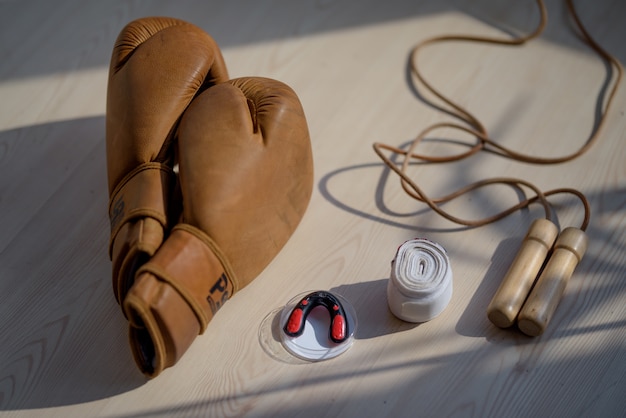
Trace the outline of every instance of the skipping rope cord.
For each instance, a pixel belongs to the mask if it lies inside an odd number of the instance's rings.
[[[418,52],[425,46],[447,42],[466,42],[512,46],[520,46],[531,40],[539,37],[547,25],[547,12],[543,0],[536,0],[540,15],[539,25],[530,33],[522,36],[507,38],[500,38],[466,35],[446,35],[433,37],[423,41],[413,48],[410,55],[410,69],[413,76],[431,93],[442,101],[448,107],[438,106],[431,102],[435,107],[455,117],[465,123],[443,122],[431,125],[418,134],[406,150],[378,142],[373,143],[374,150],[386,165],[400,177],[402,187],[406,193],[415,199],[426,203],[430,208],[443,217],[455,223],[472,227],[482,226],[499,220],[518,210],[537,202],[543,206],[546,219],[551,220],[552,216],[547,197],[558,194],[572,194],[583,204],[584,216],[580,229],[585,232],[590,220],[590,209],[588,200],[582,192],[571,188],[558,188],[543,192],[538,187],[527,181],[518,178],[498,177],[477,181],[447,195],[437,198],[431,198],[405,173],[412,159],[422,160],[428,163],[438,163],[458,161],[484,150],[516,161],[544,165],[561,163],[573,160],[589,150],[599,137],[621,81],[623,71],[620,62],[600,46],[590,35],[581,21],[571,0],[566,0],[568,11],[583,39],[610,67],[607,85],[613,85],[608,92],[599,94],[605,104],[590,135],[582,146],[570,154],[553,158],[529,155],[518,152],[499,144],[490,137],[483,123],[467,109],[447,97],[424,78],[417,64]],[[521,190],[525,186],[535,194],[500,212],[482,219],[470,220],[459,218],[443,210],[440,205],[467,193],[492,184],[506,184]],[[415,148],[432,132],[444,128],[462,131],[476,137],[476,143],[463,153],[450,156],[431,156],[414,153]],[[400,164],[394,163],[382,150],[405,157]],[[616,76],[612,77],[614,71]]]

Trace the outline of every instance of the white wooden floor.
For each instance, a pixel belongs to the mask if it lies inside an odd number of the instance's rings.
[[[626,87],[620,87],[599,143],[578,160],[554,166],[532,166],[484,153],[459,163],[412,167],[410,173],[431,195],[441,195],[469,182],[493,176],[520,176],[546,190],[557,187],[577,187],[589,197],[592,211],[588,252],[573,276],[547,332],[539,338],[524,337],[518,330],[498,330],[487,319],[485,310],[531,221],[542,212],[534,206],[486,227],[466,229],[450,223],[406,195],[372,150],[375,140],[400,147],[429,124],[451,118],[426,104],[414,90],[406,67],[411,47],[432,35],[459,33],[504,36],[509,32],[526,33],[538,20],[534,1],[463,0],[149,1],[0,1],[0,417],[301,416],[436,416],[561,416],[618,417],[626,412]],[[104,130],[107,68],[113,43],[121,28],[133,18],[160,14],[185,19],[207,30],[221,45],[231,76],[256,75],[276,78],[292,86],[301,98],[309,122],[315,161],[315,187],[309,210],[288,245],[258,279],[228,302],[177,365],[149,382],[136,370],[127,342],[127,324],[113,296],[110,279]],[[610,74],[606,65],[573,34],[562,1],[548,1],[549,25],[541,38],[520,49],[456,43],[427,48],[419,58],[427,78],[481,118],[494,138],[519,151],[554,156],[566,154],[583,144],[594,126],[600,95]],[[333,290],[349,300],[357,311],[358,327],[352,349],[331,361],[302,364],[284,352],[269,328],[278,310],[296,294],[315,289]],[[428,237],[447,248],[454,273],[454,292],[449,306],[438,318],[416,326],[398,320],[387,310],[386,291],[390,262],[399,243],[416,236]],[[588,30],[608,51],[626,63],[626,2],[614,0],[575,0]],[[516,194],[497,187],[446,206],[464,216],[477,217],[517,202]],[[575,199],[554,199],[560,226],[578,224],[582,215]]]

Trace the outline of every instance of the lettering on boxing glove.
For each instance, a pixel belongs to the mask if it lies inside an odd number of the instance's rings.
[[[209,303],[212,313],[215,314],[231,296],[233,292],[232,286],[225,273],[223,273],[217,280],[211,288],[210,293],[207,298],[207,302]]]
[[[110,214],[110,219],[111,229],[114,230],[122,219],[124,215],[125,203],[123,199],[119,199],[114,204]]]

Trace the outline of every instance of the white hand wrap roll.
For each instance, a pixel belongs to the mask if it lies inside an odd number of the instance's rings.
[[[447,307],[452,295],[452,273],[448,257],[444,249],[438,244],[425,239],[414,239],[403,243],[398,249],[395,257],[391,265],[391,274],[387,289],[387,295],[389,307],[393,314],[403,320],[416,323],[428,321],[439,315]]]

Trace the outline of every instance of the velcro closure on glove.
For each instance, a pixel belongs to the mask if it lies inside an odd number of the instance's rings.
[[[181,230],[193,235],[205,244],[217,258],[221,264],[229,280],[233,290],[231,296],[240,290],[241,286],[237,276],[234,271],[229,260],[214,240],[200,229],[188,224],[180,223],[175,226],[173,230]]]
[[[109,251],[111,251],[112,244],[123,225],[134,219],[142,217],[149,217],[155,219],[165,228],[167,227],[169,209],[168,205],[170,192],[173,188],[175,183],[175,174],[171,168],[160,163],[144,163],[123,178],[111,195],[109,206],[109,215],[111,226],[111,236]]]
[[[146,376],[153,378],[164,369],[173,365],[182,357],[197,335],[203,333],[213,316],[234,293],[235,288],[217,253],[221,254],[216,244],[204,233],[191,225],[179,224],[151,259],[137,271],[136,279],[123,302],[124,311],[130,326],[130,341],[133,355],[138,366]]]
[[[152,274],[175,289],[191,308],[196,316],[200,327],[200,333],[203,333],[213,316],[221,307],[235,292],[233,284],[220,260],[210,247],[206,245],[205,241],[198,238],[197,233],[204,234],[196,228],[189,225],[177,225],[168,238],[150,261],[142,266],[137,272],[137,276],[147,272]]]

